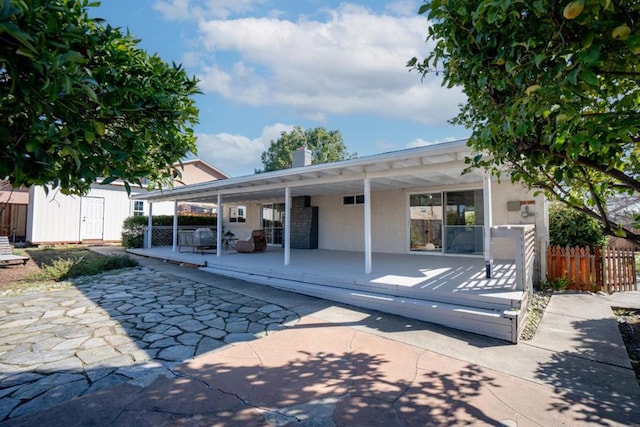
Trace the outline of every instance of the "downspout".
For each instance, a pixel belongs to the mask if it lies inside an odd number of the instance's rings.
[[[492,265],[493,261],[492,257],[491,238],[492,219],[491,196],[491,174],[485,170],[483,182],[483,193],[484,215],[484,253],[486,277],[488,279],[492,278]]]

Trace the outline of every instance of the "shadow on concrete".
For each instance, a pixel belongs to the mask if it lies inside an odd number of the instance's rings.
[[[535,373],[536,377],[544,382],[553,386],[555,392],[553,402],[544,410],[562,413],[572,413],[576,423],[583,424],[610,425],[612,421],[627,425],[637,425],[640,419],[640,394],[628,395],[612,392],[612,389],[633,390],[638,388],[633,375],[629,375],[629,368],[612,363],[597,363],[612,345],[612,340],[599,340],[592,337],[603,335],[594,333],[602,328],[602,323],[612,319],[576,320],[571,323],[577,332],[575,338],[576,350],[552,353],[549,362],[540,364]]]
[[[64,401],[125,382],[161,374],[186,360],[236,342],[254,339],[257,334],[280,329],[284,323],[298,320],[298,315],[279,306],[215,287],[215,283],[200,283],[148,269],[128,269],[96,277],[74,280],[75,289],[1,298],[4,323],[0,328],[0,420],[47,408]]]
[[[163,374],[171,376],[170,369],[187,360],[224,347],[230,343],[254,339],[260,324],[263,331],[277,331],[285,323],[297,321],[299,315],[313,314],[317,310],[340,305],[313,298],[209,274],[185,269],[178,276],[169,272],[181,268],[170,266],[155,270],[161,263],[144,263],[153,270],[147,268],[118,271],[94,278],[82,278],[73,282],[82,294],[64,307],[65,313],[45,318],[44,312],[30,311],[24,314],[38,320],[21,328],[30,336],[21,342],[20,334],[13,336],[0,333],[0,337],[7,345],[12,338],[17,346],[0,355],[0,420],[21,416],[134,380],[144,382]],[[506,345],[503,341],[489,339],[423,322],[366,310],[362,320],[321,324],[322,327],[351,326],[364,326],[386,332],[400,332],[408,329],[431,331],[453,336],[478,347]],[[317,373],[336,367],[317,356],[309,355]],[[48,339],[55,340],[65,350],[47,350],[42,343]],[[285,370],[277,374],[290,378],[292,384],[296,384],[293,374],[298,372]],[[61,292],[46,294],[47,301],[57,295],[67,295]],[[36,304],[37,297],[26,297],[30,304]],[[179,389],[182,379],[171,380]],[[382,361],[368,360],[373,366]],[[351,364],[358,362],[350,355]],[[260,300],[261,294],[269,297]]]
[[[491,385],[493,378],[478,366],[468,365],[455,373],[447,374],[433,370],[419,370],[414,378],[397,380],[385,373],[385,365],[391,362],[381,356],[361,353],[300,352],[298,357],[277,366],[266,366],[257,359],[237,359],[229,363],[215,363],[181,367],[174,378],[159,377],[152,386],[144,389],[125,384],[57,406],[47,413],[39,413],[13,420],[7,425],[18,426],[46,425],[51,426],[119,425],[124,426],[153,425],[192,425],[257,426],[271,425],[402,426],[468,424],[499,425],[500,421],[488,415],[473,402],[484,386]]]

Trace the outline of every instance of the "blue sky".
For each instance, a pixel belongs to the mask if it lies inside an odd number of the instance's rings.
[[[408,71],[404,64],[413,56],[424,57],[430,46],[425,42],[428,21],[417,13],[421,0],[347,2],[320,0],[103,0],[99,8],[90,8],[92,16],[101,17],[113,26],[127,29],[141,41],[139,46],[150,53],[156,53],[166,61],[182,64],[189,74],[199,77],[202,94],[197,97],[201,121],[195,128],[198,138],[198,156],[232,176],[246,175],[261,167],[260,154],[282,133],[297,125],[307,129],[320,126],[341,132],[348,150],[360,156],[468,137],[468,130],[448,124],[447,120],[455,116],[465,97],[459,89],[445,89],[435,75],[422,80],[417,73]]]

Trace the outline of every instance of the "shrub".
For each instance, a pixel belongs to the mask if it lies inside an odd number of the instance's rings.
[[[559,278],[552,279],[548,279],[546,283],[546,287],[548,287],[554,290],[555,291],[562,291],[566,289],[568,284],[566,278],[562,277],[557,277]]]
[[[126,255],[113,255],[109,256],[98,256],[74,258],[75,257],[65,258],[60,258],[53,260],[51,264],[42,265],[41,271],[31,276],[30,279],[35,280],[53,280],[58,281],[73,278],[98,274],[104,271],[137,266],[138,262]]]
[[[130,219],[139,218],[147,218],[140,216],[128,217],[130,218],[125,219],[121,236],[122,245],[126,248],[139,248],[143,247],[144,231],[145,224],[140,224],[136,221],[129,221]]]
[[[127,248],[138,248],[143,247],[144,229],[148,222],[148,216],[132,216],[125,219],[123,224],[122,241],[122,245]],[[215,225],[217,221],[217,216],[182,215],[178,215],[178,226],[208,226]],[[169,226],[173,225],[173,215],[154,215],[151,223],[155,226]]]
[[[550,244],[554,246],[573,247],[578,246],[583,247],[606,246],[606,239],[599,222],[583,213],[571,208],[558,204],[552,204],[549,211],[549,224]]]

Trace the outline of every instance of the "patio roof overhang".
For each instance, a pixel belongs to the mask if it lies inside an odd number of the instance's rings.
[[[456,184],[482,184],[485,171],[479,170],[463,173],[466,166],[465,161],[472,153],[465,140],[460,140],[368,156],[332,163],[328,163],[213,181],[133,195],[132,199],[153,202],[170,201],[215,202],[219,194],[226,202],[279,199],[283,197],[283,190],[288,188],[292,196],[310,196],[326,194],[355,194],[362,193],[364,180],[369,179],[372,191],[435,187]]]

